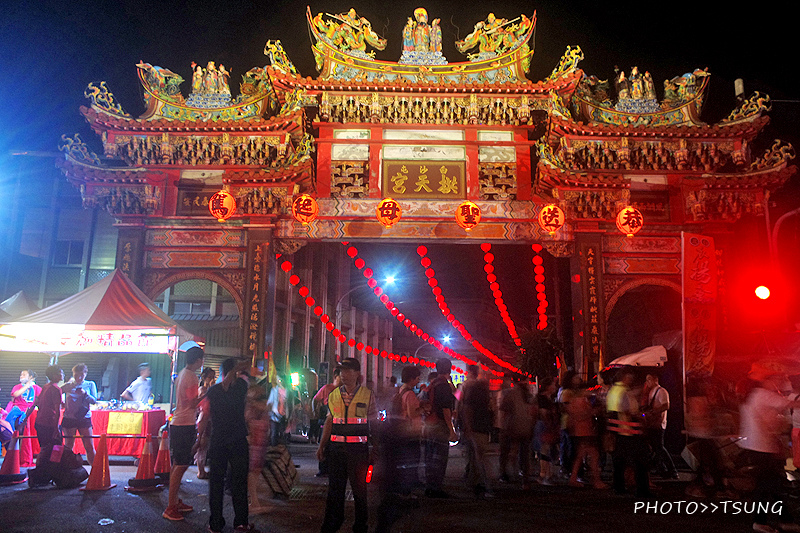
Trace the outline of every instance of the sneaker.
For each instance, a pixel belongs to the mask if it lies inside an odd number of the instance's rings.
[[[778,533],[778,530],[768,525],[764,524],[753,523],[752,530],[761,533]]]
[[[778,530],[783,532],[796,533],[800,533],[800,525],[795,523],[787,522],[778,523]]]
[[[249,524],[247,525],[241,525],[234,528],[234,532],[249,533],[260,533],[260,530],[256,529],[253,524]]]
[[[577,480],[571,480],[573,479],[569,480],[568,485],[569,487],[578,488],[583,488],[585,485],[581,482]]]
[[[179,521],[184,520],[183,514],[175,507],[167,507],[165,511],[161,514],[165,518],[174,521]]]
[[[175,508],[180,512],[183,513],[193,512],[193,507],[189,505],[184,503],[180,498]]]

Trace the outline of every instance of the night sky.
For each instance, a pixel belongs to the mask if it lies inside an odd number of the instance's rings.
[[[267,64],[262,48],[268,39],[279,39],[302,75],[316,77],[304,2],[194,0],[190,2],[163,0],[69,1],[39,0],[18,2],[5,0],[0,25],[0,159],[11,150],[56,151],[60,135],[78,133],[100,154],[102,145],[79,114],[79,106],[88,104],[82,93],[89,82],[105,81],[125,110],[136,117],[144,110],[135,64],[140,60],[172,70],[190,81],[190,63],[222,62],[231,73],[231,88],[235,96],[242,74],[253,67]],[[426,7],[430,19],[441,18],[445,55],[451,63],[466,60],[452,45],[490,12],[507,19],[538,11],[530,80],[539,82],[549,75],[568,45],[580,45],[586,57],[579,65],[586,73],[604,79],[613,77],[615,64],[628,73],[632,66],[652,72],[659,98],[663,97],[663,80],[708,66],[712,80],[703,117],[709,124],[720,121],[735,107],[734,79],[743,78],[747,96],[758,90],[773,97],[772,121],[754,148],[758,155],[778,137],[800,147],[800,105],[796,79],[797,21],[779,8],[716,2],[544,1],[421,2],[417,1],[366,2],[349,0],[313,3],[312,12],[342,13],[354,6],[359,15],[367,18],[378,33],[389,40],[387,48],[375,57],[395,62],[400,56],[402,26],[416,7]],[[798,206],[798,176],[777,195],[774,216]],[[400,252],[419,266],[411,248]],[[189,81],[183,82],[183,93],[188,96]]]
[[[281,39],[289,56],[304,76],[316,76],[303,2],[124,0],[110,2],[78,0],[67,2],[51,0],[5,1],[0,24],[0,92],[1,148],[53,150],[61,134],[83,133],[84,140],[97,143],[77,110],[86,103],[82,93],[89,82],[105,81],[126,110],[134,116],[144,111],[134,63],[142,60],[174,71],[189,79],[191,62],[217,61],[232,70],[231,89],[237,94],[239,77],[250,68],[267,64],[262,50],[267,39]],[[508,19],[536,10],[538,19],[530,79],[538,82],[549,74],[568,45],[581,45],[586,58],[580,65],[588,74],[604,78],[612,77],[615,64],[627,72],[633,66],[652,72],[660,98],[663,80],[697,68],[709,67],[712,77],[704,118],[712,123],[722,119],[735,105],[732,80],[743,77],[747,95],[758,89],[777,100],[799,99],[793,67],[797,23],[777,8],[710,8],[711,2],[576,2],[550,1],[419,2],[415,1],[369,2],[349,0],[312,3],[311,12],[341,13],[352,7],[371,21],[374,29],[390,41],[385,51],[376,53],[379,59],[397,60],[400,55],[402,26],[417,6],[427,8],[430,18],[441,17],[446,58],[451,62],[465,60],[452,46],[456,38],[462,38],[490,12]],[[773,123],[763,137],[795,140],[799,103],[774,103]],[[184,94],[188,94],[188,82],[183,83]]]

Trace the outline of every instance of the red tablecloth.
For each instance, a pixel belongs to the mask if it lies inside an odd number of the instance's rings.
[[[113,413],[120,414],[128,418],[137,417],[138,413],[142,415],[139,435],[149,435],[158,436],[158,431],[166,423],[166,416],[165,411],[160,409],[145,411],[120,411],[98,410],[92,411],[92,434],[97,435],[108,433],[109,425],[109,419]],[[145,439],[121,438],[114,438],[110,433],[107,439],[108,455],[140,457]],[[73,450],[77,453],[86,453],[79,435],[77,433]],[[99,439],[94,439],[95,449],[99,446]],[[158,450],[158,441],[154,441],[154,448]]]

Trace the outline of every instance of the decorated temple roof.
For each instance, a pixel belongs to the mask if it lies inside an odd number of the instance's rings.
[[[607,137],[627,136],[635,138],[685,137],[690,138],[736,138],[753,139],[769,122],[769,116],[759,116],[752,120],[732,123],[721,123],[714,125],[655,125],[651,126],[598,123],[589,124],[582,122],[554,116],[551,120],[550,134],[554,136],[550,139],[551,143],[558,143],[559,137],[566,135],[573,135]]]

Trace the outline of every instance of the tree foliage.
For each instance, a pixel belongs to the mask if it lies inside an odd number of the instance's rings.
[[[518,356],[519,368],[536,376],[540,379],[546,377],[553,377],[557,375],[556,358],[563,353],[563,342],[557,335],[554,328],[550,327],[543,330],[530,330],[522,331],[520,335],[521,344]]]

